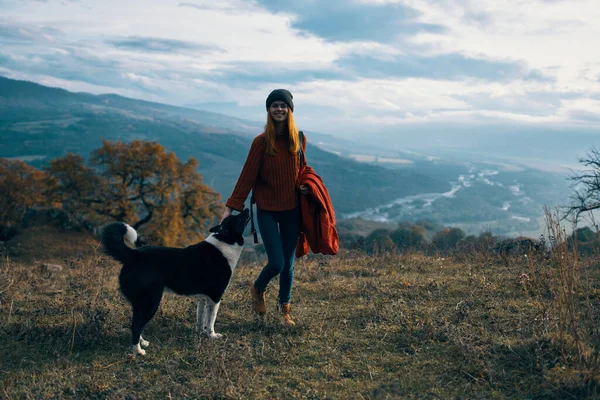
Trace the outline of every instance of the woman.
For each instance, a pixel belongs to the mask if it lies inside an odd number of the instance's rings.
[[[279,288],[278,309],[281,314],[283,325],[291,327],[296,325],[290,316],[291,310],[290,300],[294,274],[294,256],[300,229],[299,198],[296,182],[300,168],[299,150],[305,151],[306,142],[300,143],[299,133],[294,121],[293,114],[294,107],[292,94],[286,89],[277,89],[272,91],[266,99],[267,121],[264,132],[257,136],[253,141],[243,168],[231,197],[227,201],[223,218],[231,214],[233,210],[241,211],[244,207],[244,203],[251,189],[253,189],[257,207],[257,220],[259,229],[268,257],[268,261],[251,288],[254,312],[262,316],[266,313],[265,290],[272,279],[279,275]],[[300,194],[309,194],[309,188],[304,185],[300,187]]]

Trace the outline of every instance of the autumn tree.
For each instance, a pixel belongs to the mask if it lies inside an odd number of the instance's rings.
[[[70,153],[65,156],[51,160],[45,171],[54,178],[51,186],[49,190],[52,194],[52,198],[66,214],[72,222],[73,225],[84,225],[88,223],[101,222],[93,211],[92,205],[96,203],[101,196],[100,190],[102,186],[101,180],[94,169],[89,168],[85,166],[83,157]]]
[[[192,159],[183,164],[173,152],[167,152],[165,148],[158,143],[137,140],[130,143],[112,142],[105,141],[100,149],[93,152],[90,162],[97,170],[100,177],[97,196],[91,201],[94,212],[113,220],[124,221],[151,237],[154,242],[166,245],[180,245],[190,243],[201,239],[208,228],[220,214],[219,194],[203,183],[202,175],[196,171],[198,165],[196,160]]]
[[[197,171],[198,163],[193,158],[184,163],[158,143],[137,140],[130,143],[104,141],[102,147],[93,152],[88,167],[80,155],[70,154],[54,159],[41,171],[29,166],[23,162],[0,159],[0,240],[14,233],[28,211],[34,208],[58,208],[66,215],[68,226],[94,226],[113,220],[127,222],[157,244],[172,245],[183,245],[200,240],[209,227],[220,215],[221,207],[218,193],[203,183],[202,175]]]
[[[13,235],[18,226],[22,223],[27,212],[38,206],[43,206],[48,204],[49,200],[46,196],[49,183],[49,178],[47,174],[19,160],[10,160],[2,158],[0,161],[0,239],[6,239]]]

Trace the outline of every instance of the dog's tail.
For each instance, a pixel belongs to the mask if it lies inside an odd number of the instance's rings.
[[[134,246],[137,239],[137,232],[128,224],[121,222],[114,222],[105,227],[102,232],[102,243],[107,254],[122,263],[124,263],[131,259],[135,254],[134,250],[126,245],[125,241],[129,241]]]

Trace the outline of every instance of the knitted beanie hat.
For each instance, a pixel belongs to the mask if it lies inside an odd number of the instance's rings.
[[[286,103],[293,113],[294,105],[292,100],[293,96],[291,92],[285,89],[274,89],[268,96],[266,100],[266,105],[267,111],[271,104],[275,101],[282,101]]]

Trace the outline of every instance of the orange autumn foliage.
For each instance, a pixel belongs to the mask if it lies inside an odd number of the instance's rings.
[[[203,182],[202,175],[197,171],[198,163],[193,157],[184,163],[158,143],[138,140],[129,143],[104,141],[102,147],[93,152],[87,167],[82,156],[71,154],[51,160],[44,170],[40,171],[23,163],[0,159],[0,227],[6,229],[17,226],[23,219],[26,211],[34,207],[59,209],[67,215],[70,223],[82,227],[92,227],[116,220],[129,223],[154,245],[182,246],[199,241],[220,216],[222,207],[219,194]]]
[[[48,184],[48,175],[45,173],[19,160],[11,160],[2,158],[0,161],[0,237],[3,238],[10,235],[18,226],[23,220],[28,211],[38,206],[44,206],[48,205],[48,199],[46,195]]]
[[[173,152],[169,152],[161,145],[156,142],[136,140],[129,143],[104,141],[102,147],[92,153],[91,164],[97,168],[100,178],[101,192],[100,201],[93,204],[93,209],[97,214],[109,217],[113,220],[125,221],[151,239],[152,243],[173,246],[190,244],[203,238],[204,234],[221,213],[220,195],[203,182],[202,176],[197,170],[198,162],[192,158],[185,163],[181,162]]]

